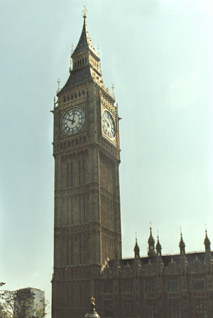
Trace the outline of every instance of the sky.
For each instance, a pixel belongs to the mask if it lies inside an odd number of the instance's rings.
[[[88,11],[87,24],[94,47],[99,48],[104,84],[111,89],[114,84],[116,101],[119,109],[121,154],[120,183],[123,257],[132,258],[136,234],[141,256],[146,256],[150,222],[155,240],[158,232],[163,254],[179,253],[180,226],[182,230],[187,252],[204,250],[205,224],[211,241],[213,240],[213,130],[212,126],[213,112],[212,103],[213,57],[213,2],[206,0],[132,0],[89,0],[84,2]],[[1,129],[0,140],[1,151],[0,166],[0,281],[6,282],[5,288],[12,290],[29,286],[45,290],[47,300],[51,301],[51,283],[53,260],[54,162],[52,154],[53,117],[51,111],[59,77],[61,89],[68,78],[71,48],[77,45],[83,25],[82,11],[84,3],[78,0],[15,1],[0,0],[0,41],[1,45],[0,62],[1,75],[0,80],[0,125]]]

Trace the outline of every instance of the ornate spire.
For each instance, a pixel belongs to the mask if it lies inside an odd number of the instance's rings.
[[[211,243],[207,235],[207,228],[205,231],[205,237],[204,241],[205,249],[206,252],[210,252],[211,251],[210,247]]]
[[[183,240],[182,233],[181,229],[180,228],[181,233],[180,231],[180,240],[179,244],[180,252],[181,255],[185,255],[185,244]]]
[[[137,243],[137,239],[136,237],[135,247],[134,248],[135,258],[140,258],[140,249]]]
[[[73,58],[74,58],[81,53],[85,53],[89,50],[99,62],[100,59],[99,56],[95,50],[95,47],[94,49],[88,30],[86,20],[87,16],[86,13],[87,11],[84,5],[83,16],[84,20],[82,32],[78,43],[74,51],[71,56]]]
[[[157,242],[156,246],[157,256],[160,256],[161,258],[161,249],[162,249],[161,245],[159,241],[159,235],[157,235]]]
[[[88,31],[86,19],[87,17],[87,11],[85,5],[82,13],[84,21],[83,22],[83,28],[77,45],[75,49],[72,48],[71,53],[71,57],[69,71],[70,75],[66,83],[62,89],[57,92],[57,96],[64,93],[72,88],[88,82],[96,80],[100,84],[99,82],[101,78],[102,74],[100,67],[100,58],[93,45]]]
[[[150,224],[150,235],[148,241],[148,256],[151,257],[156,256],[155,249],[155,241],[152,235],[152,229]]]

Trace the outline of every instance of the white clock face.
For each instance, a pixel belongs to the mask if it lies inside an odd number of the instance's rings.
[[[104,133],[111,139],[113,139],[115,136],[115,124],[113,119],[111,115],[108,111],[105,110],[103,113],[102,120],[102,125]]]
[[[61,127],[63,132],[68,135],[72,135],[78,132],[82,127],[85,121],[85,113],[83,109],[78,107],[76,107],[67,111],[64,116],[61,123]]]

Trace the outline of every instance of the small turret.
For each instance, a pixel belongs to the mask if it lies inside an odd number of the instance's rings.
[[[148,241],[148,256],[150,257],[154,257],[156,256],[155,249],[155,241],[152,235],[152,229],[150,225],[150,235]]]
[[[205,249],[205,263],[208,269],[208,270],[212,269],[212,264],[213,266],[212,262],[211,247],[210,248],[211,243],[209,239],[207,234],[207,230],[205,230],[205,237],[204,241]]]
[[[140,249],[137,243],[137,239],[136,237],[135,247],[134,248],[135,258],[138,258],[139,260],[140,256]]]
[[[157,241],[156,248],[157,256],[161,257],[161,249],[162,249],[161,245],[159,241],[159,236],[157,236]]]
[[[211,248],[210,247],[211,243],[207,235],[207,230],[205,230],[205,233],[206,235],[204,240],[205,250],[206,253],[211,252]]]
[[[180,251],[180,255],[185,255],[185,244],[183,240],[182,233],[181,231],[180,237],[181,235],[179,245]]]

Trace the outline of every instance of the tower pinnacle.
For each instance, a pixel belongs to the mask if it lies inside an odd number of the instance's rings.
[[[155,249],[155,241],[152,235],[152,228],[150,223],[150,235],[148,241],[148,256],[151,257],[156,256]]]
[[[82,17],[83,15],[84,21],[87,17],[87,12],[88,12],[84,3],[84,8],[82,12]]]
[[[180,240],[179,244],[180,252],[181,255],[185,255],[185,244],[183,240],[182,231],[180,227]]]

